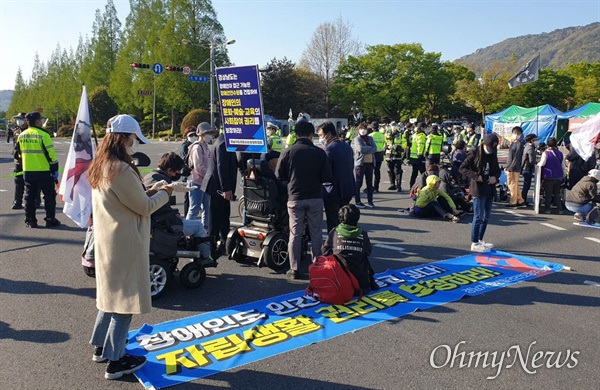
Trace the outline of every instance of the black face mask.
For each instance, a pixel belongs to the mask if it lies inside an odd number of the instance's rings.
[[[181,177],[182,175],[178,173],[176,173],[175,176],[172,176],[170,177],[172,181],[178,181]]]

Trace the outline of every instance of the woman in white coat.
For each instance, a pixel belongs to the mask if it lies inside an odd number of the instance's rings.
[[[94,347],[93,362],[108,362],[105,379],[115,379],[141,368],[145,362],[146,358],[125,354],[125,348],[132,315],[147,313],[151,310],[149,267],[150,215],[168,201],[173,190],[162,183],[146,191],[142,184],[141,176],[131,157],[139,143],[148,143],[135,119],[126,115],[117,115],[109,120],[106,134],[88,171],[88,179],[92,188],[93,217],[94,221],[97,299],[98,314],[90,343]]]

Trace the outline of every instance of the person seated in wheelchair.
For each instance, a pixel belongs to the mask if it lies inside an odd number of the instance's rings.
[[[211,256],[211,241],[201,221],[197,219],[191,220],[186,220],[180,215],[178,210],[171,207],[172,202],[168,202],[151,215],[152,225],[157,224],[160,228],[175,232],[180,232],[185,236],[191,237],[192,245],[199,251],[202,258],[202,264],[206,267],[216,267],[217,263]],[[168,185],[173,186],[174,191],[183,192],[191,191],[194,187],[187,187],[187,183],[178,182],[182,175],[185,165],[184,160],[177,154],[173,152],[169,152],[162,155],[157,168],[143,178],[143,182],[146,187],[150,187],[163,181]]]
[[[287,189],[285,184],[276,178],[275,174],[267,160],[263,159],[249,159],[247,162],[247,169],[244,176],[243,183],[246,216],[251,219],[255,219],[260,221],[273,223],[277,227],[284,225],[287,218],[286,214]]]

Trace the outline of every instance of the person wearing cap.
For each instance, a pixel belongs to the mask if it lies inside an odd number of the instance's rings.
[[[21,158],[25,188],[25,226],[33,228],[38,227],[36,216],[36,197],[40,190],[44,194],[45,218],[45,227],[57,227],[62,224],[55,218],[56,208],[56,196],[55,183],[58,179],[58,162],[55,149],[49,134],[42,129],[44,120],[39,112],[31,112],[26,115],[25,119],[29,128],[20,134],[15,148],[15,155]]]
[[[600,194],[598,191],[598,183],[600,180],[600,170],[596,169],[593,169],[588,172],[588,175],[584,177],[567,193],[565,205],[567,209],[575,213],[574,218],[580,222],[584,221],[588,215],[594,208],[594,203],[600,203]]]
[[[440,163],[440,158],[444,141],[444,137],[439,132],[438,125],[432,125],[430,134],[427,135],[426,140],[425,152],[426,160],[426,166]]]
[[[150,220],[151,214],[167,203],[174,189],[162,182],[147,190],[143,186],[141,175],[132,158],[139,143],[148,143],[135,119],[127,115],[118,115],[109,119],[105,135],[87,172],[89,182],[92,188],[92,200],[95,242],[96,303],[98,313],[90,341],[94,351],[92,357],[93,362],[108,362],[105,371],[105,379],[117,379],[142,367],[146,361],[144,357],[127,354],[125,350],[132,315],[150,313],[152,306],[149,274]]]
[[[551,214],[551,203],[557,208],[558,214],[564,214],[560,192],[565,175],[565,170],[564,157],[561,151],[557,149],[558,143],[555,137],[550,137],[547,142],[548,148],[542,154],[538,166],[542,168],[542,185],[545,197],[544,209],[542,213],[547,214]]]
[[[420,123],[417,127],[416,132],[412,135],[410,154],[410,163],[412,166],[412,171],[409,185],[411,189],[412,188],[417,178],[418,174],[425,172],[426,168],[425,159],[425,152],[427,135],[425,133],[426,123]]]
[[[359,208],[366,208],[364,207],[374,208],[373,197],[373,173],[375,161],[374,155],[377,151],[377,147],[374,140],[368,133],[366,124],[362,123],[358,127],[358,135],[353,139],[352,147],[354,154],[354,167],[355,189],[355,205]],[[367,206],[362,203],[360,197],[360,192],[364,179],[366,182]]]
[[[511,144],[510,144],[508,153],[507,164],[505,169],[507,174],[507,183],[510,193],[510,200],[507,207],[526,207],[525,201],[519,188],[519,180],[522,168],[524,147],[523,146],[522,137],[523,129],[519,126],[515,126],[512,130]]]
[[[466,129],[461,132],[461,138],[467,143],[467,147],[469,151],[470,150],[478,147],[481,136],[475,132],[476,126],[476,125],[472,123],[468,125]]]
[[[208,197],[201,188],[203,182],[212,156],[209,145],[215,130],[206,122],[202,122],[197,127],[197,132],[199,139],[192,144],[189,149],[188,166],[190,169],[190,175],[188,179],[189,186],[196,187],[189,193],[190,199],[190,206],[186,215],[186,220],[192,220],[197,218],[200,213],[203,226],[208,229],[209,214],[210,202]]]
[[[532,180],[535,170],[535,166],[537,163],[537,154],[535,146],[535,141],[537,138],[535,134],[528,134],[525,138],[525,145],[523,150],[522,163],[522,168],[523,186],[521,195],[526,206],[530,205],[527,201],[528,197],[528,193],[531,187]]]
[[[401,192],[402,178],[403,174],[402,165],[402,161],[404,157],[404,151],[402,143],[402,134],[401,134],[398,126],[393,121],[392,131],[386,133],[385,138],[386,142],[385,147],[385,157],[388,170],[387,169],[390,185],[387,190]]]
[[[481,144],[470,152],[464,162],[460,165],[459,172],[470,180],[470,193],[473,198],[473,218],[471,232],[471,251],[478,252],[483,252],[494,248],[493,244],[483,241],[490,215],[496,190],[496,185],[500,177],[501,173],[498,161],[497,150],[499,140],[496,134],[492,133],[486,135]]]
[[[270,140],[271,140],[272,148],[273,150],[281,153],[283,150],[285,145],[284,144],[283,140],[279,134],[279,128],[271,122],[267,122],[267,135]]]
[[[374,120],[369,128],[370,134],[374,141],[377,147],[377,151],[378,152],[374,153],[375,161],[373,168],[374,181],[373,184],[373,190],[375,193],[379,193],[379,187],[381,179],[381,168],[383,161],[384,157],[385,143],[385,136],[380,130],[379,122]]]
[[[18,145],[15,141],[13,153],[15,166],[13,171],[16,175],[14,178],[15,188],[14,199],[12,207],[12,210],[23,209],[23,202],[25,190],[25,184],[22,171],[22,157]],[[20,113],[14,117],[19,133],[27,129],[27,125],[25,118],[26,113]],[[40,202],[39,191],[36,198],[36,209]],[[18,134],[14,136],[18,139]]]

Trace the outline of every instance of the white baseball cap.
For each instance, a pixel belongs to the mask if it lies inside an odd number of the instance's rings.
[[[600,170],[596,169],[593,169],[588,172],[588,176],[592,177],[600,181]]]
[[[139,140],[143,144],[148,144],[149,140],[142,135],[141,129],[138,122],[132,117],[124,114],[120,114],[113,117],[108,120],[108,127],[105,132],[135,134]]]

